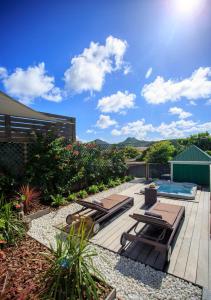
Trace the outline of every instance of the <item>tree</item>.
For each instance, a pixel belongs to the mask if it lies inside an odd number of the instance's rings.
[[[139,154],[140,156],[140,151],[136,148],[132,146],[127,146],[123,148],[123,151],[126,158],[134,158],[138,156]]]
[[[162,141],[157,143],[156,143],[151,146],[150,147],[147,152],[145,158],[145,159],[147,162],[156,163],[168,163],[169,160],[171,160],[175,153],[175,148],[170,141]]]

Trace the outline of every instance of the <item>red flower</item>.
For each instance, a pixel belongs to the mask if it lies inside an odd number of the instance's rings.
[[[16,204],[15,207],[16,209],[20,209],[21,207],[21,205],[20,204]]]
[[[0,244],[5,244],[8,243],[4,240],[0,240]]]
[[[64,148],[67,150],[72,150],[73,146],[70,144],[69,144]]]
[[[77,156],[79,155],[79,151],[74,151],[73,154]]]

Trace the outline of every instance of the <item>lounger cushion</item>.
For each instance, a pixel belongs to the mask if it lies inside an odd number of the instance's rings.
[[[170,204],[161,203],[157,203],[152,207],[153,208],[149,211],[156,214],[160,214],[162,217],[162,219],[169,223],[171,225],[173,225],[176,220],[179,213],[182,208],[182,206]]]
[[[145,211],[145,215],[150,216],[156,218],[162,219],[162,215],[155,213],[154,213],[150,211]]]
[[[117,205],[123,202],[129,198],[128,196],[118,195],[119,194],[115,194],[108,196],[108,197],[101,200],[102,206],[106,209],[110,210],[111,209]]]
[[[92,203],[103,206],[102,202],[97,200],[93,200]]]

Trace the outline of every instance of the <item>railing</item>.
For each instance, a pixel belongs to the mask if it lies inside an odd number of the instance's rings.
[[[25,118],[21,117],[6,115],[0,115],[0,142],[32,142],[36,137],[36,133],[48,134],[46,133],[52,132],[58,137],[62,136],[73,141],[76,139],[75,132],[75,118],[46,113],[44,114],[53,118],[49,121],[45,120]]]

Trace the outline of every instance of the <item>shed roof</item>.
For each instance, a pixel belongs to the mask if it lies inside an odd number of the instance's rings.
[[[182,152],[177,155],[173,160],[174,161],[207,161],[211,161],[211,156],[210,156],[205,152],[196,146],[195,145],[191,145]]]
[[[17,101],[12,98],[4,93],[0,91],[0,114],[4,115],[8,115],[26,118],[39,119],[49,121],[55,120],[55,118],[49,116],[42,113],[36,111]]]

